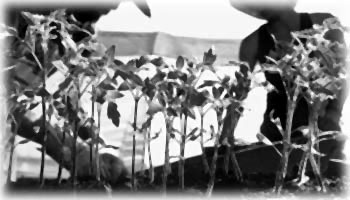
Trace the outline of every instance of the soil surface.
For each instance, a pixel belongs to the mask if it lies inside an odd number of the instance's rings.
[[[248,195],[269,197],[274,195],[273,190],[275,175],[274,173],[278,166],[279,158],[273,153],[274,149],[271,147],[265,147],[237,154],[237,159],[243,173],[243,181],[241,182],[236,180],[231,165],[227,174],[223,168],[225,149],[219,147],[219,156],[217,162],[217,167],[215,183],[212,196],[226,196],[239,195],[244,196]],[[327,190],[326,194],[319,192],[319,187],[313,178],[312,173],[308,173],[310,181],[301,186],[292,183],[294,168],[290,168],[282,194],[285,195],[321,195],[327,197],[342,197],[349,188],[349,179],[344,173],[344,167],[336,163],[328,163],[330,172],[326,173],[324,180]],[[122,195],[137,194],[141,195],[148,194],[162,197],[162,175],[163,167],[161,166],[154,169],[155,173],[155,178],[152,184],[148,178],[148,170],[137,173],[137,191],[131,192],[130,182],[118,185],[115,185],[108,189],[102,183],[98,184],[94,181],[80,181],[75,190],[77,194]],[[172,173],[168,175],[167,192],[168,195],[194,195],[199,197],[205,195],[209,180],[209,175],[204,173],[201,156],[197,156],[185,160],[185,191],[180,191],[178,181],[178,162],[171,163]],[[32,194],[36,195],[50,193],[64,194],[66,195],[73,194],[72,185],[70,180],[63,180],[58,185],[56,180],[46,180],[43,188],[40,188],[38,179],[22,178],[7,185],[7,195]],[[290,165],[292,166],[298,164],[297,160],[301,156],[301,152],[296,151],[291,154]],[[206,153],[210,162],[215,148],[206,148]],[[242,146],[236,148],[237,153],[246,147]],[[277,145],[278,149],[282,147]]]

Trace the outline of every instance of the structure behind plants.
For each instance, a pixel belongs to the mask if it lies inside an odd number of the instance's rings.
[[[202,150],[201,163],[206,186],[201,191],[209,196],[215,191],[215,185],[218,181],[217,174],[222,168],[227,175],[231,165],[235,181],[245,183],[244,166],[240,165],[237,153],[249,151],[259,145],[238,147],[234,135],[234,130],[244,109],[242,103],[249,93],[255,75],[250,73],[246,64],[237,62],[230,63],[238,70],[231,76],[219,77],[215,65],[216,56],[213,47],[204,53],[202,61],[198,62],[179,56],[174,65],[168,64],[161,58],[140,57],[125,63],[115,59],[117,48],[113,45],[107,49],[101,57],[94,57],[99,45],[94,35],[77,25],[73,18],[66,15],[64,10],[58,10],[47,16],[37,15],[25,12],[22,13],[28,24],[25,37],[21,38],[14,28],[7,27],[9,47],[5,52],[8,66],[4,69],[12,84],[7,87],[8,122],[11,126],[10,161],[8,168],[8,178],[12,170],[12,157],[15,146],[31,141],[41,144],[41,168],[39,173],[40,187],[46,188],[43,173],[45,169],[44,157],[48,153],[59,165],[59,172],[57,176],[57,188],[61,183],[61,169],[65,168],[70,171],[71,186],[75,191],[86,182],[107,188],[107,192],[117,184],[129,182],[128,189],[135,192],[141,190],[148,184],[166,193],[172,179],[170,175],[176,174],[170,162],[169,145],[171,140],[177,141],[180,146],[177,176],[178,188],[182,191],[186,190],[186,181],[192,177],[185,177],[186,166],[185,149],[187,141],[199,141]],[[282,75],[288,99],[288,108],[286,128],[282,128],[279,120],[274,120],[283,135],[283,145],[280,168],[276,176],[275,188],[278,193],[281,191],[287,172],[289,154],[294,149],[302,149],[303,153],[298,168],[298,175],[301,181],[305,174],[308,159],[318,184],[324,192],[326,188],[317,157],[322,155],[316,145],[322,140],[344,137],[339,131],[320,132],[316,123],[323,103],[332,98],[338,98],[347,77],[346,47],[344,43],[327,37],[333,32],[342,33],[346,30],[335,19],[329,19],[322,25],[310,30],[293,34],[294,41],[278,50],[278,59],[270,59],[271,63],[263,66],[263,70],[273,71]],[[107,116],[117,128],[123,113],[119,113],[115,99],[123,97],[128,92],[132,94],[134,112],[132,124],[133,145],[131,173],[129,175],[123,163],[119,158],[99,153],[101,148],[119,149],[100,138],[102,104],[107,104]],[[149,156],[152,137],[150,133],[152,118],[158,112],[164,116],[166,128],[164,163],[162,170],[154,171],[151,157],[147,184],[140,182],[144,177],[135,171],[135,158],[136,134],[144,134],[144,144],[148,146]],[[300,128],[307,132],[306,137],[308,141],[305,145],[295,144],[291,142],[291,125],[295,106],[300,96],[306,98],[310,109],[309,126]],[[218,127],[216,131],[212,125],[209,131],[203,128],[203,119],[209,109],[215,109]],[[141,98],[146,99],[149,118],[141,126],[137,124],[138,118],[138,104]],[[39,79],[26,83],[16,77],[18,69],[28,69],[38,74]],[[50,75],[61,73],[64,78],[54,89],[45,87]],[[200,114],[200,126],[188,131],[188,118],[196,118],[195,112],[196,108]],[[208,133],[214,143],[213,155],[207,155],[204,137]],[[91,98],[91,114],[89,117],[80,102],[83,96]],[[34,121],[27,117],[30,111],[41,107],[42,117]],[[140,73],[146,71],[148,63],[157,71],[151,77],[141,78]],[[215,79],[202,81],[203,72],[213,73]],[[77,32],[86,34],[84,38],[78,41],[74,40],[74,36]],[[27,139],[15,144],[13,139],[17,134]],[[179,131],[174,124],[175,118],[180,118],[181,124]],[[225,163],[218,162],[223,157]],[[157,177],[161,177],[161,181],[156,181]],[[224,155],[219,151],[225,149]]]

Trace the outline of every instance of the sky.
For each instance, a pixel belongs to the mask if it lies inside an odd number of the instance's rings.
[[[207,38],[216,38],[241,39],[259,27],[265,21],[254,18],[235,9],[230,5],[229,0],[147,0],[152,13],[152,18],[150,19],[143,15],[132,2],[122,2],[118,9],[110,11],[107,15],[102,17],[96,25],[99,30],[109,31],[148,32],[159,31],[169,33],[174,35]],[[344,25],[350,26],[350,19],[347,12],[350,5],[350,1],[346,0],[299,0],[295,9],[300,12],[329,12],[338,17]]]

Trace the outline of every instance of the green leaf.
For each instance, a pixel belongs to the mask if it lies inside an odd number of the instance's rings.
[[[157,113],[162,111],[165,108],[159,103],[152,102],[148,103],[148,109],[146,113],[149,115],[153,115]]]
[[[210,80],[205,80],[203,84],[199,86],[198,85],[198,89],[202,89],[201,88],[214,86],[216,84],[220,82],[216,81]]]
[[[53,115],[54,111],[54,107],[50,104],[47,110],[47,112],[46,112],[49,117],[49,118]]]
[[[120,113],[119,113],[117,104],[116,104],[113,102],[108,102],[107,113],[107,117],[112,120],[112,123],[117,127],[119,127],[120,119]]]
[[[42,97],[46,97],[50,96],[50,94],[45,88],[41,87],[37,92],[36,95]]]
[[[133,72],[137,71],[136,63],[136,59],[133,59],[128,62],[127,63],[123,68],[128,72]]]
[[[205,96],[204,92],[194,92],[190,93],[190,105],[193,106],[201,106],[206,102],[207,98],[207,96]]]
[[[274,111],[273,109],[270,113],[269,118],[270,116],[270,121],[274,123],[278,129],[281,135],[283,136],[284,133],[281,122],[279,118],[274,118]]]
[[[196,119],[195,113],[193,109],[194,108],[185,108],[184,113],[188,116],[193,119]]]
[[[112,145],[105,145],[104,148],[110,148],[116,150],[120,149],[119,148],[119,147]]]
[[[124,94],[123,94],[118,91],[114,91],[116,90],[112,91],[108,91],[107,94],[107,98],[110,100],[114,100],[115,99],[124,97]]]
[[[21,14],[24,19],[29,26],[32,26],[38,24],[40,20],[37,18],[39,17],[37,17],[32,14],[28,12],[22,11]]]
[[[157,57],[159,58],[156,58],[152,60],[151,61],[152,64],[158,67],[165,65],[165,63],[162,57]]]
[[[113,59],[115,60],[113,61],[115,65],[120,66],[124,66],[125,64],[121,61],[117,59]]]
[[[147,77],[144,82],[145,84],[146,85],[142,88],[142,92],[145,94],[152,100],[156,92],[156,88],[155,85],[152,84],[148,77]]]
[[[138,75],[134,74],[130,74],[130,75],[129,79],[134,83],[140,86],[143,86],[144,85],[143,81]]]
[[[164,107],[166,106],[166,104],[165,97],[162,95],[157,95],[158,102]]]
[[[105,54],[102,59],[105,61],[105,66],[108,66],[112,64],[113,62],[114,64],[114,60],[116,47],[117,46],[113,45],[111,46],[106,50]]]
[[[197,135],[192,135],[189,139],[189,140],[194,141],[201,135],[199,134]]]
[[[178,69],[182,69],[184,67],[185,61],[183,57],[182,56],[178,56],[177,60],[176,61],[176,68]]]
[[[65,74],[69,71],[68,67],[64,64],[62,60],[55,60],[57,61],[53,61],[52,63],[54,67],[55,67],[64,74]]]
[[[179,79],[183,81],[185,84],[187,81],[187,75],[185,73],[179,72],[178,73]]]
[[[98,137],[98,143],[102,145],[102,146],[106,146],[106,144],[104,140],[100,137]]]
[[[159,136],[162,131],[163,130],[159,130],[159,131],[155,133],[155,135],[150,139],[153,140],[159,137]]]
[[[39,102],[34,103],[30,104],[28,109],[31,110],[32,110],[37,106],[39,105]]]
[[[73,51],[73,52],[77,52],[78,48],[77,50],[77,45],[73,40],[68,34],[64,34],[63,36],[62,34],[62,38],[61,42],[63,46],[67,49],[69,49]]]
[[[188,135],[187,133],[187,138],[194,136],[195,133],[197,132],[199,128],[197,127],[193,129],[192,130]]]
[[[30,89],[27,89],[22,93],[29,98],[33,98],[35,95],[34,91]]]
[[[25,144],[29,142],[31,142],[31,140],[27,139],[25,139],[20,141],[16,144],[18,145]]]
[[[161,70],[157,70],[157,71],[156,75],[151,78],[151,82],[154,84],[155,84],[163,80],[165,80],[163,79],[167,76],[166,75],[165,73],[160,71]]]
[[[107,93],[106,92],[106,91],[99,88],[96,88],[96,102],[102,104],[106,101],[105,97]]]
[[[115,73],[112,79],[115,79],[120,76],[123,80],[125,80],[129,78],[130,76],[128,73],[122,70],[118,70],[118,68],[115,72]]]
[[[118,88],[118,91],[128,91],[129,89],[129,84],[125,81],[123,83],[122,82]],[[134,89],[135,88],[130,88],[130,89]]]
[[[33,27],[28,27],[26,31],[25,37],[24,39],[24,43],[29,46],[29,50],[30,52],[34,52],[36,44],[36,36],[35,38],[36,33],[35,32],[32,28]],[[26,47],[28,48],[27,45]]]
[[[203,58],[203,64],[208,65],[213,65],[213,64],[215,61],[217,56],[214,53],[214,49],[213,47],[209,49],[208,52],[205,52]]]
[[[147,119],[142,125],[140,132],[142,132],[151,126],[151,124],[153,117],[151,116],[147,118]]]
[[[229,81],[230,81],[230,77],[225,75],[226,76],[222,79],[221,84],[224,85],[228,85]]]
[[[150,62],[150,59],[146,56],[141,56],[140,58],[136,60],[136,68],[139,68],[144,65]]]
[[[215,99],[219,99],[221,94],[218,88],[214,87],[212,87],[212,90],[213,96]]]
[[[73,83],[73,78],[70,76],[69,76],[61,83],[60,83],[58,87],[59,87],[59,90],[65,90],[70,87]]]
[[[110,82],[105,80],[101,82],[98,86],[100,88],[106,90],[115,90],[116,88],[111,84],[107,82]]]
[[[174,108],[169,107],[165,110],[167,110],[167,115],[170,116],[176,116],[174,117],[178,116],[176,110],[172,109]]]
[[[170,71],[172,72],[169,72],[167,78],[170,79],[177,79],[178,78],[178,74],[174,71]]]

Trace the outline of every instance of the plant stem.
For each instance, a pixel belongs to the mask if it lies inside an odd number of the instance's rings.
[[[11,113],[11,117],[13,121],[14,126],[14,130],[11,136],[10,141],[11,146],[10,153],[9,164],[8,169],[7,184],[11,183],[12,167],[13,160],[13,156],[15,148],[15,140],[18,130],[18,124],[14,116]]]
[[[315,99],[313,104],[312,102],[311,106],[309,103],[309,138],[307,151],[307,155],[309,159],[313,172],[315,175],[316,180],[320,186],[322,191],[326,193],[326,189],[324,183],[323,185],[322,177],[320,171],[320,166],[318,162],[316,161],[312,152],[312,149],[315,144],[313,138],[317,138],[318,134],[318,116],[319,116],[318,112],[320,107],[320,103],[319,99]],[[317,152],[319,152],[319,149],[316,149]]]
[[[95,141],[95,146],[96,144],[95,151],[95,156],[96,174],[95,173],[97,182],[100,182],[101,179],[100,174],[100,165],[99,148],[99,141],[100,135],[99,137],[101,125],[101,104],[98,104],[97,109],[98,119],[97,126],[97,131]]]
[[[152,162],[151,147],[151,126],[150,124],[149,130],[147,134],[148,151],[149,165],[149,176],[150,182],[151,184],[154,180],[154,171]]]
[[[58,172],[56,180],[56,183],[59,185],[61,182],[62,171],[63,169],[64,155],[63,148],[65,143],[66,131],[68,128],[68,123],[65,121],[64,123],[62,139],[61,140],[62,145],[61,150],[61,155],[59,161],[59,165]],[[67,121],[68,117],[68,110],[66,106],[65,111],[65,118]],[[64,95],[64,101],[66,105],[67,103],[67,95]]]
[[[137,112],[139,99],[137,98],[135,98],[134,101],[134,115],[133,130],[134,128],[133,139],[132,156],[132,173],[131,177],[132,181],[132,190],[134,191],[136,190],[135,183],[135,158],[136,142],[136,138],[137,124]]]
[[[224,172],[227,177],[229,170],[230,152],[230,148],[229,146],[225,146],[225,150],[224,161]]]
[[[77,142],[79,126],[79,120],[76,118],[74,121],[73,142],[72,163],[73,161],[72,174],[71,172],[72,178],[73,189],[75,189],[77,184]],[[76,102],[76,109],[78,112],[79,108],[80,90],[79,81],[77,76],[74,81],[75,82],[76,90],[78,94],[73,98],[77,98],[75,104]]]
[[[237,160],[236,155],[234,148],[234,131],[238,123],[238,122],[240,115],[241,114],[234,110],[232,112],[234,113],[232,117],[234,118],[234,120],[231,124],[231,126],[232,126],[230,130],[232,130],[232,141],[230,141],[230,143],[231,147],[228,147],[229,152],[232,163],[233,168],[236,178],[238,181],[242,181],[243,180],[243,176],[239,165]]]
[[[315,175],[316,181],[317,181],[321,188],[321,190],[322,192],[326,192],[326,188],[324,184],[323,185],[322,177],[320,172],[316,161],[313,155],[312,154],[312,153],[307,154],[309,155],[309,159],[311,164],[312,170],[313,168],[313,172]]]
[[[314,105],[312,109],[314,129],[314,137],[317,139],[319,135],[320,132],[318,127],[318,123],[319,113],[318,113],[321,108],[321,100],[317,98],[317,99],[314,100]],[[321,171],[321,163],[320,156],[318,156],[316,160],[317,161],[318,171]],[[313,145],[315,146],[315,150],[318,152],[320,152],[319,146],[319,142],[315,143],[313,142],[312,146]]]
[[[298,88],[296,88],[292,97],[288,96],[288,93],[287,96],[288,100],[287,101],[287,115],[286,128],[283,135],[283,146],[282,157],[280,163],[280,168],[276,175],[275,183],[275,187],[274,189],[277,194],[280,194],[281,191],[283,186],[284,179],[286,175],[287,172],[288,162],[290,151],[290,143],[292,126],[292,122],[295,109],[296,105],[296,98],[298,95]]]
[[[11,134],[10,142],[11,146],[10,153],[9,163],[8,170],[7,180],[7,184],[10,184],[11,182],[12,169],[13,157],[15,146],[15,141],[16,133],[14,132],[12,136]]]
[[[300,162],[299,165],[297,177],[300,180],[298,181],[302,181],[303,177],[305,173],[306,168],[308,159],[308,153],[306,150],[305,153],[304,151]]]
[[[145,165],[145,161],[146,145],[148,144],[147,140],[147,136],[145,132],[144,131],[142,132],[143,138],[142,154],[141,164],[140,175],[143,176],[144,176],[145,172],[144,165]]]
[[[46,100],[45,95],[43,95],[41,105],[42,103],[42,114],[43,116],[42,125],[43,141],[41,151],[41,163],[39,179],[40,187],[41,189],[44,185],[44,169],[45,163],[46,145],[47,138],[46,129]],[[43,85],[43,89],[46,90],[46,73],[45,66],[42,70],[42,77]]]
[[[166,134],[165,149],[165,153],[163,169],[163,175],[162,179],[163,189],[162,187],[163,193],[166,193],[167,189],[167,176],[170,170],[169,159],[169,145],[171,129],[172,127],[171,120],[167,118],[166,112],[164,112],[164,115],[166,119]]]
[[[219,132],[218,132],[215,137],[214,148],[214,153],[211,165],[210,174],[210,178],[206,194],[209,198],[212,194],[213,188],[214,188],[215,180],[216,168],[216,164],[218,156],[219,140]]]
[[[209,166],[206,155],[204,145],[204,139],[203,132],[204,128],[203,130],[204,125],[203,120],[204,122],[204,115],[201,115],[200,124],[200,142],[202,153],[202,160],[204,168],[204,172],[205,174],[209,173]]]
[[[184,115],[183,132],[181,136],[180,151],[179,169],[179,186],[181,190],[184,190],[184,175],[185,159],[184,161],[185,153],[185,147],[186,139],[187,123],[188,115],[185,113]]]
[[[94,120],[95,106],[96,93],[96,89],[94,84],[92,84],[92,95],[91,112],[91,130],[94,130],[93,128],[94,124]],[[95,139],[95,135],[94,131],[92,131],[91,139],[91,143],[89,144],[90,152],[90,156],[89,154],[90,160],[90,173],[92,176],[93,172],[93,146],[96,140]]]
[[[63,147],[61,150],[61,157],[59,162],[58,175],[57,173],[56,183],[59,184],[61,183],[61,179],[63,166]],[[62,142],[63,145],[65,142],[65,136],[66,132],[65,131],[65,127],[64,129],[61,142]]]
[[[218,113],[220,112],[216,111],[218,124],[218,130],[215,136],[214,149],[214,153],[211,165],[210,174],[210,178],[208,186],[206,193],[207,197],[209,197],[213,194],[212,193],[214,187],[215,181],[216,168],[216,164],[218,156],[219,141],[220,135],[219,133],[222,131],[222,116]]]

